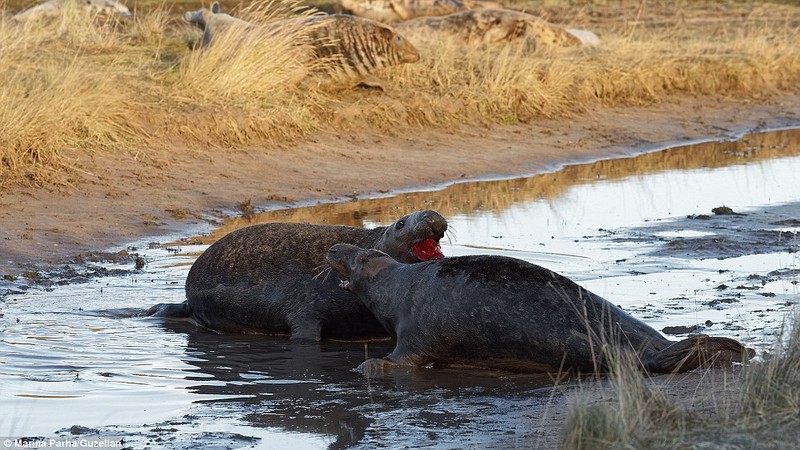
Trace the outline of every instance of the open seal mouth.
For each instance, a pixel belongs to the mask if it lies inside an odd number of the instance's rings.
[[[417,242],[412,245],[411,250],[420,261],[437,260],[444,258],[438,239],[431,237]]]

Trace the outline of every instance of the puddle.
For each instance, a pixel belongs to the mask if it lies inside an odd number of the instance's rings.
[[[742,141],[699,144],[628,158],[572,166],[530,178],[457,184],[441,190],[271,212],[229,221],[208,236],[188,238],[161,248],[136,249],[148,262],[142,271],[132,271],[132,264],[96,264],[108,276],[46,287],[4,297],[0,325],[0,436],[100,436],[105,439],[122,439],[131,447],[210,447],[341,448],[346,447],[529,448],[557,446],[560,396],[552,396],[550,377],[474,370],[432,369],[396,372],[386,379],[368,380],[350,370],[366,357],[388,354],[392,343],[291,345],[283,339],[243,335],[218,335],[183,323],[129,317],[154,303],[183,301],[183,283],[192,261],[210,242],[242,226],[271,221],[305,221],[370,227],[385,224],[414,209],[438,209],[452,224],[443,249],[448,256],[489,252],[521,258],[565,274],[660,330],[669,327],[699,327],[708,334],[734,337],[761,351],[771,347],[785,317],[799,301],[800,193],[796,179],[800,169],[800,131],[785,130],[747,136]],[[717,215],[710,210],[723,205],[739,214]]]

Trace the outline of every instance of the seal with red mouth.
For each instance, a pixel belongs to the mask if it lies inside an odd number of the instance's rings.
[[[389,334],[351,292],[340,288],[338,277],[323,271],[325,254],[335,243],[348,243],[367,248],[376,248],[405,263],[413,263],[444,258],[439,243],[447,229],[447,222],[437,211],[423,210],[403,216],[388,226],[370,229],[342,226],[293,223],[271,223],[255,225],[234,231],[212,244],[193,264],[186,281],[186,301],[179,304],[158,304],[144,314],[152,316],[192,318],[204,326],[222,332],[286,334],[293,340],[318,341],[323,339],[342,340],[363,340],[389,338]]]
[[[401,264],[381,251],[337,243],[329,249],[325,262],[344,279],[342,285],[353,293],[396,338],[396,348],[387,357],[366,360],[359,369],[366,374],[374,375],[391,365],[424,366],[434,363],[483,367],[521,372],[595,372],[608,370],[608,349],[634,353],[643,370],[660,373],[688,371],[710,362],[748,361],[755,353],[734,339],[699,334],[677,342],[668,340],[656,330],[604,299],[588,291],[562,275],[522,260],[502,256],[480,255],[452,257],[415,264]]]

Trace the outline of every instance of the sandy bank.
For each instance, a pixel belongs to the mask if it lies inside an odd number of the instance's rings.
[[[728,137],[750,130],[800,125],[800,96],[785,96],[762,100],[680,98],[651,108],[596,109],[576,117],[539,121],[530,124],[486,129],[437,130],[403,129],[392,135],[319,133],[298,145],[223,151],[176,149],[160,152],[148,151],[145,159],[128,154],[75,159],[90,180],[58,191],[17,187],[0,193],[0,274],[13,274],[69,260],[78,253],[101,250],[119,250],[132,241],[185,232],[210,219],[237,213],[238,205],[249,200],[257,210],[304,201],[329,201],[346,196],[380,193],[470,179],[532,174],[566,163],[632,154],[649,148],[699,139]]]

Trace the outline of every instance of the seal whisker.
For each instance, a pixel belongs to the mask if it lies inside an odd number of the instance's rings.
[[[323,264],[312,269],[312,271],[319,271],[312,278],[312,280],[315,280],[319,278],[322,274],[326,274],[326,278],[323,279],[323,283],[327,277],[327,273],[331,270],[329,266],[326,265],[328,264]]]
[[[452,226],[449,226],[446,232],[445,231],[445,236],[446,236],[450,245],[453,245],[453,241],[457,238],[456,233]]]

